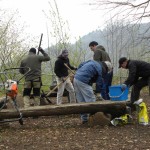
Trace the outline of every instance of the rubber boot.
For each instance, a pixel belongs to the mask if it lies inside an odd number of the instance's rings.
[[[24,108],[26,108],[30,107],[30,97],[28,96],[24,96],[23,98],[24,104]]]
[[[40,97],[39,96],[35,96],[34,99],[34,106],[40,106]]]

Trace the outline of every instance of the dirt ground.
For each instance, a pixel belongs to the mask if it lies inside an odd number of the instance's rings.
[[[105,125],[105,126],[98,125],[94,126],[82,125],[81,123],[79,114],[60,116],[40,117],[36,119],[30,118],[24,118],[24,125],[20,125],[18,121],[9,123],[10,124],[2,125],[0,127],[0,150],[150,150],[150,125],[145,126],[143,125],[139,125],[137,121],[137,113],[135,112],[131,115],[133,115],[133,123],[131,124],[119,126]],[[149,115],[150,113],[150,97],[144,94],[142,97],[147,104]],[[22,100],[20,96],[17,100],[21,108],[22,106]]]

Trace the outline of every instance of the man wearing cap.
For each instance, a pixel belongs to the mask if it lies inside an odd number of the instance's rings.
[[[78,103],[85,102],[95,102],[96,100],[95,94],[94,94],[92,86],[93,83],[96,83],[96,95],[99,100],[102,100],[101,95],[102,90],[103,92],[103,76],[105,76],[107,72],[111,71],[112,67],[110,62],[98,62],[93,60],[89,60],[89,61],[84,62],[80,64],[78,68],[74,77],[74,85],[77,101]],[[81,119],[83,124],[87,122],[88,122],[88,114],[81,114]],[[102,68],[103,66],[103,70]]]
[[[64,49],[66,50],[63,50],[61,54],[58,57],[58,58],[55,63],[54,71],[57,77],[57,85],[60,85],[58,86],[57,97],[57,105],[62,104],[62,98],[65,88],[69,93],[70,103],[75,103],[76,101],[74,89],[73,84],[72,84],[68,73],[68,69],[65,65],[65,64],[72,70],[76,70],[76,68],[70,65],[70,62],[68,56],[68,50]]]
[[[24,107],[27,108],[30,106],[30,95],[33,88],[34,104],[35,106],[39,106],[40,104],[40,90],[42,81],[41,80],[41,63],[45,61],[49,61],[50,59],[50,58],[46,52],[41,48],[39,48],[39,50],[42,54],[44,56],[38,55],[36,55],[36,50],[35,48],[31,48],[29,51],[29,53],[26,57],[26,58],[21,61],[20,67],[21,67],[19,71],[22,74],[28,74],[25,77],[24,89],[23,94]],[[28,67],[29,69],[27,69]],[[28,70],[30,69],[30,71]]]
[[[133,103],[137,100],[139,99],[141,89],[146,86],[149,85],[150,73],[150,63],[144,62],[146,61],[134,60],[130,60],[125,57],[123,57],[119,59],[119,68],[129,69],[129,73],[128,77],[122,86],[122,89],[125,90],[127,86],[128,87],[131,87],[132,85],[131,98],[131,107],[134,107]]]
[[[89,43],[89,46],[91,50],[92,51],[94,52],[93,59],[96,61],[102,61],[100,62],[105,61],[111,62],[111,60],[108,54],[105,49],[102,45],[97,45],[99,44],[95,41],[93,41]],[[102,88],[106,89],[101,93],[103,98],[106,100],[109,100],[110,99],[109,94],[109,85],[110,87],[112,83],[113,73],[113,68],[112,71],[111,71],[104,76],[104,83],[106,83],[102,86],[105,86]]]

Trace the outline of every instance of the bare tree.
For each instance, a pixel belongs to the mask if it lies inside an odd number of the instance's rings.
[[[50,26],[48,26],[48,32],[51,33],[47,36],[51,35],[55,40],[55,43],[49,48],[50,54],[53,60],[52,61],[54,65],[54,62],[60,53],[62,49],[66,49],[65,48],[69,50],[69,54],[70,60],[73,65],[77,66],[80,62],[85,60],[86,50],[83,49],[81,45],[83,45],[82,44],[79,38],[78,41],[75,45],[75,47],[73,47],[70,41],[71,40],[70,36],[71,37],[69,26],[69,25],[68,21],[61,17],[61,15],[59,11],[59,8],[57,4],[56,0],[52,0],[54,1],[49,1],[49,9],[48,13],[44,12],[46,17],[48,20],[50,24]]]
[[[91,3],[91,5],[96,5],[99,7],[96,9],[104,9],[102,10],[107,11],[106,15],[111,14],[112,18],[119,18],[119,16],[121,20],[125,20],[135,24],[136,23],[141,23],[143,21],[149,21],[150,13],[150,0],[122,0],[118,1],[114,0],[95,0],[95,3]],[[150,29],[150,27],[146,29],[145,32]],[[149,37],[148,35],[147,39]]]
[[[26,42],[26,39],[24,35],[23,36],[24,26],[20,27],[21,26],[17,25],[16,20],[17,13],[14,13],[10,15],[9,12],[5,11],[6,10],[1,10],[0,13],[0,23],[1,21],[0,30],[0,49],[1,53],[0,58],[0,72],[2,72],[6,69],[11,68],[17,68],[20,66],[20,62],[27,52],[27,51],[29,48],[29,42],[27,46]],[[11,79],[14,79],[16,75],[17,76],[18,79],[21,75],[17,73],[13,73],[9,75]],[[4,79],[1,73],[0,77],[2,81]],[[17,69],[16,71],[18,71]],[[2,82],[1,80],[0,82]]]

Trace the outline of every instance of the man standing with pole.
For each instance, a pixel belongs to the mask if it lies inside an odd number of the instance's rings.
[[[57,83],[59,86],[58,85],[57,98],[57,105],[62,104],[62,98],[64,91],[65,87],[66,89],[69,93],[70,102],[72,103],[74,102],[75,104],[76,100],[75,95],[74,88],[70,80],[69,74],[68,73],[68,69],[65,65],[66,63],[68,67],[74,70],[75,70],[77,69],[70,65],[70,64],[68,56],[68,50],[64,49],[66,50],[63,50],[61,54],[59,55],[57,61],[56,59],[54,71],[57,77]]]
[[[29,51],[29,54],[21,61],[19,73],[24,74],[29,70],[27,70],[21,67],[26,67],[30,68],[30,70],[26,76],[25,77],[24,89],[23,94],[24,107],[26,108],[30,106],[30,95],[33,88],[33,94],[34,98],[35,106],[39,106],[40,104],[40,90],[42,81],[41,80],[41,63],[45,61],[49,61],[50,59],[50,58],[46,52],[40,47],[41,45],[42,38],[43,34],[42,33],[39,46],[38,51],[38,53],[41,52],[43,56],[37,55],[36,54],[36,50],[35,48],[31,48]]]

